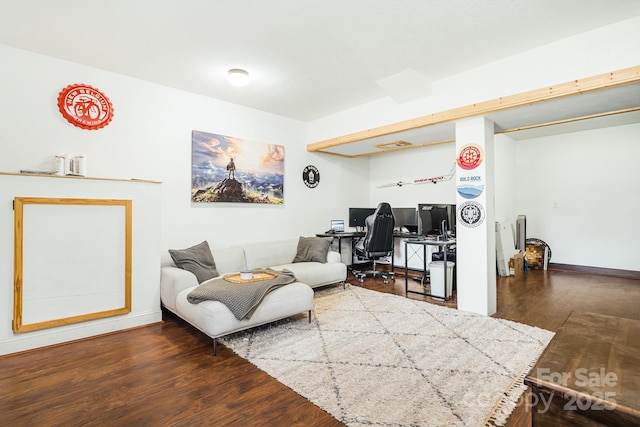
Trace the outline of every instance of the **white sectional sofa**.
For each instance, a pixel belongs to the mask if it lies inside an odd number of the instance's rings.
[[[308,310],[310,321],[313,307],[313,288],[335,283],[344,284],[347,272],[346,265],[341,262],[339,253],[328,250],[325,262],[292,262],[299,252],[298,247],[299,239],[284,240],[249,244],[225,248],[210,248],[216,268],[220,276],[245,270],[252,270],[270,268],[276,270],[289,270],[295,275],[296,281],[278,288],[267,294],[249,319],[238,320],[228,308],[220,302],[211,300],[193,304],[187,300],[187,295],[199,285],[196,275],[189,271],[177,267],[168,251],[162,254],[160,288],[163,307],[186,321],[213,339],[213,350],[215,356],[217,338],[232,333],[288,317]]]

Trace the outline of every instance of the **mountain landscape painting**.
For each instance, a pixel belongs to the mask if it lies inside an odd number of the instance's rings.
[[[192,187],[191,194],[192,202],[223,202],[277,204],[284,204],[284,146],[271,144],[193,130],[192,135]]]

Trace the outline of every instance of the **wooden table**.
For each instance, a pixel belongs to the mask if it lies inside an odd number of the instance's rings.
[[[524,380],[531,388],[532,426],[640,426],[640,320],[635,320],[582,312],[572,312]]]

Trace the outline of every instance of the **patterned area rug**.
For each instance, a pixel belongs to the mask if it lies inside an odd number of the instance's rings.
[[[316,290],[314,316],[312,322],[303,314],[263,327],[225,337],[221,341],[235,352],[349,426],[464,426],[503,425],[525,389],[522,379],[553,336],[549,331],[505,320],[492,318],[352,286]]]

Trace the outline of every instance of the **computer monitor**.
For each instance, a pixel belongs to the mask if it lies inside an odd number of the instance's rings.
[[[375,213],[375,208],[349,208],[349,227],[365,227],[365,219],[369,216]]]
[[[411,232],[418,233],[418,223],[417,208],[392,208],[393,213],[396,227],[403,227],[407,228]]]
[[[441,235],[442,220],[446,221],[445,226],[447,231],[455,236],[456,224],[456,205],[452,204],[418,204],[418,216],[420,220],[420,229],[419,233],[426,236],[431,235]]]

